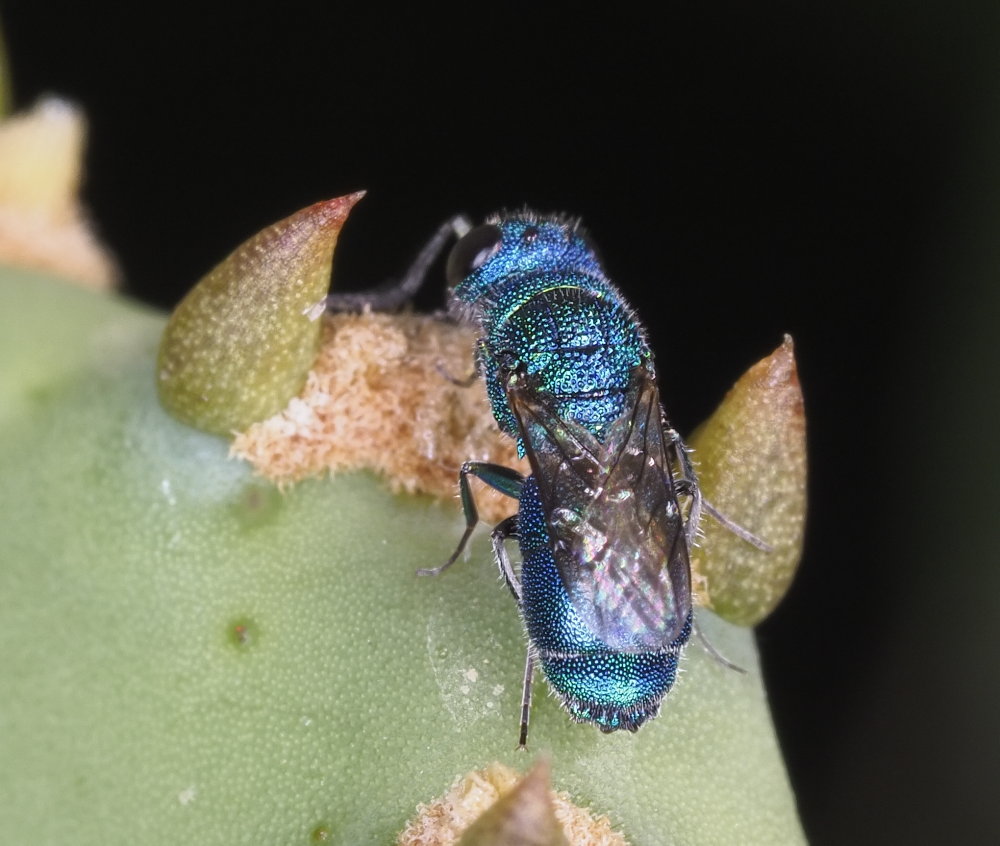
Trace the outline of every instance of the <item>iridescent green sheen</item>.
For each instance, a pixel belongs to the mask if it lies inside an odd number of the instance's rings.
[[[518,483],[505,468],[473,463],[462,469],[463,500],[471,527],[476,516],[466,478],[469,474],[520,500],[516,522],[501,524],[496,531],[498,563],[518,602],[534,654],[554,691],[574,720],[593,723],[603,731],[635,730],[658,713],[661,701],[675,681],[679,656],[691,633],[690,581],[686,533],[674,484],[682,447],[665,428],[645,334],[623,297],[605,276],[594,251],[574,222],[526,214],[493,219],[458,242],[448,272],[469,261],[468,274],[454,287],[455,310],[479,324],[478,359],[497,422],[530,460],[533,473]],[[507,561],[501,540],[517,536],[523,559],[517,574]],[[522,721],[522,743],[528,730]]]
[[[690,635],[690,618],[675,640],[667,648],[658,651],[626,652],[611,650],[590,632],[573,607],[554,562],[549,535],[534,478],[528,477],[520,494],[518,521],[523,559],[520,575],[522,594],[522,612],[529,635],[545,674],[560,700],[575,719],[595,723],[604,731],[623,729],[635,730],[644,722],[658,713],[661,701],[675,681],[679,656]]]
[[[517,439],[519,454],[524,455],[524,446],[499,373],[511,352],[529,375],[539,377],[559,416],[580,422],[599,438],[624,411],[624,399],[634,367],[651,358],[642,328],[616,288],[606,278],[596,257],[576,228],[562,221],[537,221],[529,217],[502,221],[503,242],[497,255],[466,278],[454,291],[455,300],[472,305],[485,333],[479,347],[479,359],[496,419],[501,429]],[[539,233],[529,242],[523,235],[528,228]]]

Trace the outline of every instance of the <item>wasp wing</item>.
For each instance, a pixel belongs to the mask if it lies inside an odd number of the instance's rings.
[[[507,397],[516,416],[546,516],[555,563],[576,612],[595,637],[616,651],[635,652],[666,647],[680,634],[691,609],[689,555],[664,434],[659,395],[652,374],[643,365],[634,369],[624,414],[610,427],[602,442],[577,422],[559,418],[531,377],[515,373],[507,383]]]

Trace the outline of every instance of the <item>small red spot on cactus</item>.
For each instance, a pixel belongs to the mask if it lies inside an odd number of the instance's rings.
[[[247,617],[243,617],[232,620],[227,628],[229,642],[233,645],[242,649],[247,648],[255,644],[259,638],[259,629],[256,623],[251,619]]]

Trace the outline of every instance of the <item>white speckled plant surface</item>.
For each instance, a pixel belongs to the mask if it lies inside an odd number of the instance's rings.
[[[696,642],[687,650],[681,678],[659,717],[635,735],[603,735],[590,726],[573,724],[538,684],[528,753],[515,750],[525,640],[517,613],[481,535],[467,560],[439,579],[418,579],[414,570],[441,561],[451,550],[463,524],[457,507],[396,495],[365,473],[304,482],[282,494],[228,457],[226,440],[190,429],[167,415],[155,397],[155,358],[165,319],[110,295],[85,292],[23,270],[0,273],[0,809],[0,842],[36,844],[308,844],[324,830],[333,844],[389,844],[419,804],[443,793],[458,775],[498,760],[525,771],[542,752],[551,755],[554,786],[604,814],[635,844],[798,843],[802,834],[769,715],[751,632],[703,612],[700,623],[719,650],[750,671],[745,676],[718,665]]]

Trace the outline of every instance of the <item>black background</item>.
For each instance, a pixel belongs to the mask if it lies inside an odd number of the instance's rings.
[[[333,3],[225,11],[204,4],[195,15],[155,5],[79,4],[79,9],[10,0],[1,8],[19,107],[50,91],[80,102],[91,120],[85,197],[103,237],[121,259],[129,295],[169,308],[203,272],[254,231],[314,201],[366,188],[338,246],[334,284],[358,290],[398,273],[438,223],[459,210],[478,218],[500,206],[579,213],[602,250],[608,270],[651,328],[666,409],[683,432],[705,417],[737,376],[790,332],[795,337],[810,426],[810,516],[802,571],[784,605],[758,630],[775,717],[807,832],[814,843],[985,842],[999,835],[994,797],[1000,780],[998,712],[996,547],[988,539],[995,491],[995,323],[1000,142],[1000,5],[761,2],[664,5],[655,17],[586,13],[576,5],[551,8],[478,5],[444,18],[420,8],[358,10]]]

